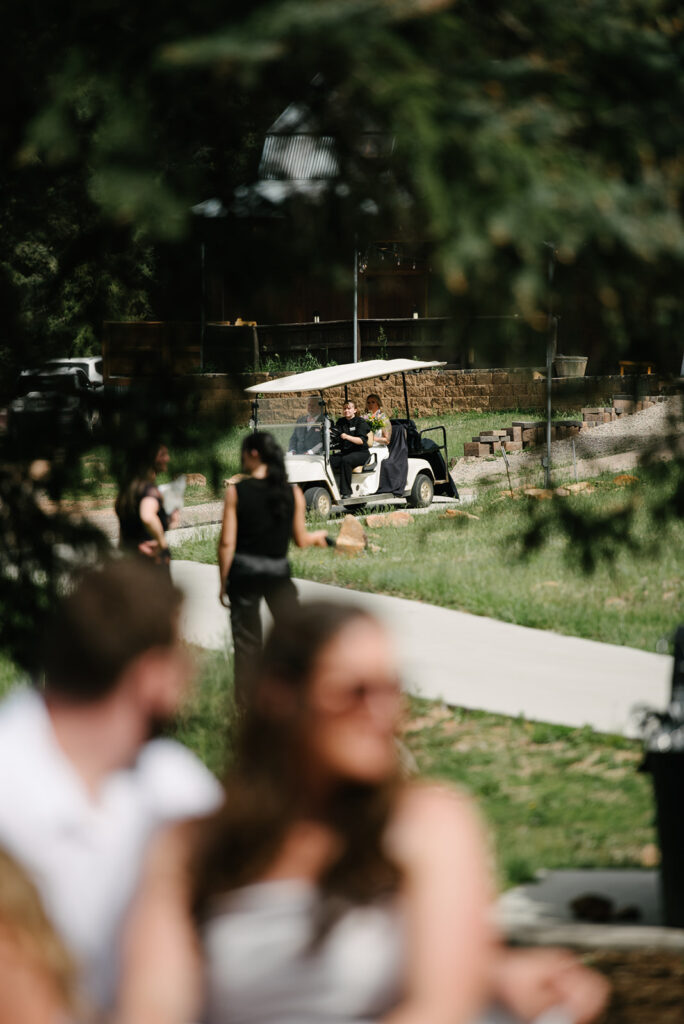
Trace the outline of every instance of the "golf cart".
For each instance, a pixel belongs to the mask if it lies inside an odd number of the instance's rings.
[[[253,396],[251,428],[272,432],[287,454],[285,459],[289,481],[298,484],[304,492],[308,508],[326,518],[334,505],[346,508],[371,504],[385,504],[395,498],[403,498],[411,507],[428,507],[436,493],[458,499],[458,493],[448,471],[446,432],[442,425],[418,430],[410,416],[406,377],[442,366],[443,362],[396,359],[367,361],[322,368],[253,385],[245,390]],[[329,413],[324,393],[331,388],[343,387],[346,402],[349,385],[376,379],[383,381],[395,373],[402,377],[406,417],[391,419],[392,435],[389,446],[376,444],[370,447],[366,463],[352,471],[352,496],[343,498],[330,459],[336,448],[335,416]],[[304,451],[296,440],[308,431]],[[299,415],[304,404],[309,405],[309,419]],[[300,396],[309,394],[309,402]]]

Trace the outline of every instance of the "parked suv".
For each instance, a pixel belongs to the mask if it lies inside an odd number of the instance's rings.
[[[37,437],[59,438],[75,430],[92,432],[99,423],[99,412],[96,399],[102,390],[102,382],[91,382],[87,370],[80,365],[86,360],[62,361],[54,360],[39,371],[26,370],[20,374],[15,398],[10,403],[8,409],[7,429],[11,438],[18,440],[29,435]]]
[[[86,374],[89,384],[94,387],[103,386],[103,361],[101,357],[62,357],[49,359],[45,365],[46,369],[52,369],[60,367],[64,367],[76,370],[80,369]]]

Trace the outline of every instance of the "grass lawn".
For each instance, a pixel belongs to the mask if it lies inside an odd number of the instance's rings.
[[[642,546],[637,552],[622,547],[613,562],[601,562],[591,576],[582,571],[571,540],[558,532],[538,551],[522,552],[520,534],[529,521],[529,514],[548,515],[550,503],[505,499],[488,493],[467,509],[480,518],[442,518],[437,511],[414,517],[409,527],[368,530],[369,540],[381,550],[349,558],[325,549],[291,550],[293,575],[339,586],[414,599],[532,627],[653,651],[666,649],[674,629],[684,616],[684,522],[658,527],[660,543],[656,551],[651,546],[656,531],[638,485],[629,488],[617,487],[610,476],[595,479],[593,493],[562,499],[594,516],[604,516],[630,502],[637,502],[637,536]],[[216,540],[185,541],[177,550],[176,557],[206,562],[216,562]],[[341,526],[330,523],[330,533],[336,535]]]

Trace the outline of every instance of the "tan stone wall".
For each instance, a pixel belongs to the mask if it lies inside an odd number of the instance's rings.
[[[463,370],[426,371],[407,378],[409,405],[412,418],[450,412],[525,409],[546,409],[546,380],[533,378],[534,371],[528,369],[506,370]],[[193,378],[200,394],[200,412],[207,414],[220,414],[230,404],[236,422],[246,423],[250,415],[250,397],[244,394],[243,388],[271,378],[268,374],[243,374],[236,377],[221,375],[204,375]],[[615,376],[553,379],[553,410],[578,409],[588,404],[610,403],[614,394],[636,392],[637,378]],[[404,415],[404,398],[401,377],[395,375],[387,381],[373,380],[350,385],[347,392],[360,408],[365,407],[365,397],[372,390],[380,395],[384,409],[391,414]],[[262,419],[293,420],[305,410],[306,394],[295,396],[274,396],[260,403]],[[344,387],[326,389],[324,396],[331,414],[340,416],[344,399]],[[657,391],[657,376],[650,375],[648,391]]]
[[[536,370],[524,369],[450,370],[428,371],[406,377],[411,417],[420,417],[449,412],[500,410],[544,410],[546,406],[546,382]],[[245,424],[249,421],[252,399],[244,393],[244,388],[272,378],[268,373],[235,375],[215,374],[191,375],[185,378],[188,388],[196,390],[199,400],[199,415]],[[605,377],[557,378],[553,380],[553,411],[577,409],[587,405],[609,404],[615,394],[634,394],[639,386],[651,393],[658,392],[658,378],[655,374],[640,378],[614,375]],[[395,375],[387,381],[372,380],[348,386],[349,396],[363,409],[367,393],[375,390],[381,397],[384,409],[390,414],[404,415],[404,399],[401,377]],[[262,422],[294,420],[305,410],[307,395],[275,396],[260,404]],[[327,389],[324,394],[331,414],[336,417],[341,414],[344,397],[344,387]],[[109,384],[129,385],[132,379],[112,377]]]

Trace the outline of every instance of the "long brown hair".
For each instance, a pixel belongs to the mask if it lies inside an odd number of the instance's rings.
[[[356,606],[319,603],[295,607],[274,626],[251,684],[233,762],[227,778],[225,805],[200,829],[193,868],[195,913],[200,920],[206,913],[213,896],[256,881],[273,861],[289,829],[302,815],[301,795],[307,766],[302,763],[301,746],[307,724],[307,695],[316,658],[338,633],[353,622],[370,616]],[[319,939],[347,906],[366,903],[397,890],[401,872],[384,850],[384,835],[395,804],[399,772],[382,784],[341,783],[318,817],[334,831],[339,841],[339,853],[317,881],[321,897],[321,915],[316,927]]]
[[[143,491],[146,485],[153,482],[156,478],[155,462],[160,450],[165,446],[165,442],[158,439],[154,439],[132,449],[128,452],[115,504],[115,512],[120,519],[137,516]]]

